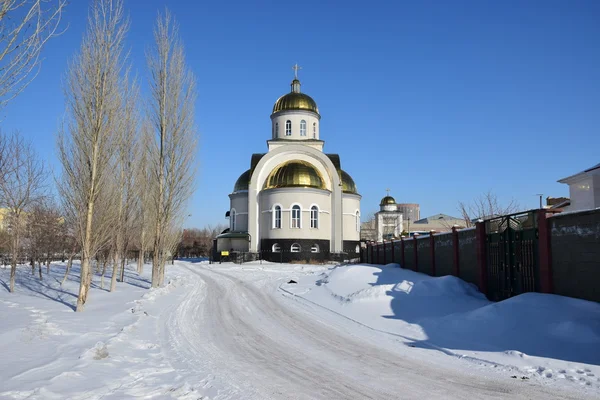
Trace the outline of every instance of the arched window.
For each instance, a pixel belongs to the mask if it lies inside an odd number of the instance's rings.
[[[292,207],[291,218],[291,228],[301,228],[301,209],[299,205],[295,205]]]
[[[231,231],[235,231],[236,229],[236,210],[234,209],[232,209],[230,213],[231,229]]]
[[[356,228],[357,232],[360,232],[360,212],[358,211],[356,211]]]
[[[272,252],[277,253],[281,252],[281,247],[278,243],[274,243],[276,244],[273,244],[272,248]]]
[[[273,138],[277,138],[278,136],[278,132],[279,128],[278,126],[278,122],[276,122],[275,125],[274,129]]]
[[[360,245],[356,245],[355,251],[356,253],[360,253]]]
[[[311,248],[311,253],[319,253],[320,249],[318,244],[313,244]]]
[[[286,123],[286,133],[285,131],[286,136],[291,136],[292,132],[292,124],[290,120],[287,120]]]
[[[319,211],[317,206],[315,205],[311,207],[310,217],[311,219],[311,228],[318,228],[318,217]]]
[[[293,243],[295,244],[292,244],[290,249],[292,253],[296,253],[301,252],[301,246],[297,243]]]
[[[274,208],[273,213],[273,228],[278,229],[282,228],[281,227],[281,207],[278,205],[277,204]]]
[[[313,139],[316,139],[317,134],[316,133],[317,125],[315,121],[313,124]]]
[[[305,136],[307,135],[306,130],[306,122],[305,120],[301,120],[300,125],[300,136]]]

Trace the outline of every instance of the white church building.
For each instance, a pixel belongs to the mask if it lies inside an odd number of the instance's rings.
[[[275,103],[270,117],[272,122],[271,139],[267,141],[268,149],[267,153],[252,155],[248,169],[239,176],[230,195],[229,230],[217,237],[217,251],[234,251],[255,253],[266,259],[286,261],[297,259],[325,259],[344,253],[351,257],[359,255],[360,223],[360,205],[361,197],[351,176],[342,169],[339,155],[323,153],[324,142],[321,138],[320,122],[321,118],[316,102],[309,96],[301,92],[301,85],[297,75],[299,68],[296,64],[290,92],[280,97]]]

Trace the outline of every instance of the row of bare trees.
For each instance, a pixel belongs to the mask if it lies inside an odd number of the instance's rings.
[[[180,242],[177,251],[178,256],[191,258],[196,257],[206,257],[210,255],[210,252],[213,245],[213,239],[226,229],[225,225],[210,226],[210,225],[200,229],[195,228],[189,229],[185,229],[182,234]]]
[[[132,73],[124,42],[130,24],[123,11],[123,0],[95,0],[91,6],[86,33],[79,51],[69,66],[66,80],[67,118],[58,136],[59,158],[63,168],[59,189],[65,205],[66,218],[73,227],[81,249],[81,271],[77,311],[82,311],[87,300],[93,273],[93,260],[101,253],[108,253],[112,266],[111,291],[115,288],[117,276],[123,279],[127,252],[135,243],[144,255],[147,248],[152,254],[152,287],[163,285],[166,260],[174,254],[181,232],[183,210],[193,188],[196,133],[194,122],[195,84],[193,75],[186,65],[183,47],[179,39],[177,26],[168,11],[158,17],[154,34],[155,44],[147,53],[150,95],[144,102],[140,97],[138,84]],[[138,270],[143,269],[143,257],[139,257]]]

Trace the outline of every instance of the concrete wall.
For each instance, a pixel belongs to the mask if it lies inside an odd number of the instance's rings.
[[[558,215],[549,218],[549,224],[551,236],[552,276],[555,294],[574,297],[596,301],[600,301],[600,210],[588,211]]]

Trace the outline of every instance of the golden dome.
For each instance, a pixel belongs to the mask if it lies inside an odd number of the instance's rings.
[[[235,184],[233,192],[245,191],[248,190],[251,176],[250,169],[249,169],[243,173],[238,179]]]
[[[395,205],[396,203],[395,199],[391,196],[388,195],[381,199],[380,206],[389,205]]]
[[[319,113],[316,102],[309,96],[300,92],[300,83],[296,78],[292,82],[292,91],[280,97],[276,102],[273,108],[273,113],[290,110],[304,110]]]
[[[357,194],[357,188],[355,183],[351,176],[346,172],[342,170],[340,170],[341,179],[342,183],[342,191],[345,193]]]
[[[289,187],[307,187],[321,189],[326,189],[324,182],[320,174],[314,166],[306,162],[298,160],[292,160],[279,165],[271,172],[266,181],[263,189],[269,189]]]

